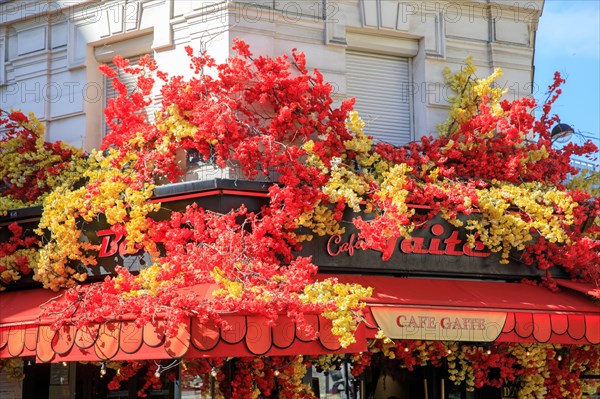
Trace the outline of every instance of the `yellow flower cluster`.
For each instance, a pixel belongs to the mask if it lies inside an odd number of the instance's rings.
[[[20,249],[11,254],[0,258],[0,267],[4,268],[4,271],[0,275],[0,280],[7,281],[15,281],[21,279],[20,268],[17,260],[22,257],[27,257],[29,267],[34,268],[37,264],[38,254],[38,250],[34,248],[30,248],[28,249]],[[4,286],[0,286],[0,291],[6,290]]]
[[[520,161],[520,165],[524,168],[527,164],[531,164],[539,161],[548,158],[549,154],[547,149],[543,144],[539,149],[529,150],[526,157],[523,157]]]
[[[447,347],[448,356],[447,356],[449,379],[459,386],[464,380],[468,391],[473,391],[475,382],[474,370],[467,358],[467,354],[480,349],[474,346],[460,345],[455,342],[444,343],[448,346]]]
[[[376,154],[371,153],[372,140],[364,135],[363,130],[364,125],[357,112],[352,111],[346,125],[354,134],[354,139],[344,142],[346,149],[355,153],[355,158],[349,165],[346,154],[342,154],[342,158],[334,158],[330,163],[330,167],[326,167],[324,163],[318,155],[313,152],[314,143],[311,139],[302,146],[307,153],[306,164],[316,168],[325,174],[329,174],[329,180],[322,188],[323,193],[327,194],[331,203],[343,201],[356,212],[360,212],[362,204],[370,188],[370,183],[374,178],[371,172],[372,167],[381,158]],[[342,234],[344,230],[334,218],[334,214],[328,207],[318,203],[313,209],[303,214],[296,222],[298,226],[308,228],[313,232],[321,236],[325,235]],[[311,235],[298,235],[297,238],[301,241],[313,239]],[[370,212],[370,206],[366,205],[366,211]]]
[[[412,170],[411,167],[405,164],[397,164],[390,168],[388,171],[383,173],[383,179],[380,183],[379,190],[379,196],[382,201],[389,199],[395,208],[393,215],[399,215],[403,214],[409,217],[414,214],[414,209],[408,209],[407,202],[408,191],[404,187],[409,178],[407,175]],[[398,221],[398,227],[403,230],[408,234],[413,228],[409,226],[405,226]]]
[[[575,381],[571,377],[571,379],[563,381],[563,386],[575,383],[579,383],[582,388],[582,392],[592,396],[600,391],[600,379],[583,379]],[[592,364],[587,360],[570,366],[571,370],[576,370],[589,375],[600,375],[600,363]],[[599,350],[597,346],[595,348],[589,345],[586,345],[581,348],[586,352],[594,350],[598,351]],[[564,387],[560,390],[568,395],[568,392]]]
[[[524,343],[508,345],[501,350],[516,360],[516,365],[511,368],[520,371],[518,399],[542,399],[546,397],[547,389],[544,383],[548,380],[552,380],[550,359],[557,359],[562,346],[558,344],[528,344]],[[446,342],[422,341],[414,341],[415,345],[410,347],[410,354],[418,360],[417,364],[423,365],[429,362],[433,355],[439,360],[440,355],[445,358],[449,375],[449,379],[457,385],[465,383],[468,391],[474,391],[476,377],[472,362],[483,354],[484,348],[477,345],[450,341]],[[589,364],[589,360],[582,362],[569,360],[570,377],[565,378],[561,375],[554,376],[554,383],[558,382],[565,398],[581,398],[582,393],[595,393],[600,386],[599,382],[592,380],[586,381],[575,379],[575,371],[585,372],[592,375],[600,371],[600,365]],[[368,343],[371,353],[380,353],[388,359],[396,359],[397,344],[382,334],[378,334],[375,340]],[[598,350],[588,345],[578,347],[577,350],[589,351]],[[573,386],[579,386],[581,391],[573,390]],[[328,358],[324,358],[323,362],[327,362]]]
[[[565,231],[565,227],[573,224],[573,210],[577,205],[567,193],[537,182],[523,183],[519,185],[506,184],[499,182],[492,182],[493,186],[485,190],[478,190],[479,206],[482,218],[467,220],[467,228],[478,232],[480,240],[493,252],[502,252],[502,263],[506,263],[511,249],[523,250],[526,243],[533,239],[532,230],[552,242],[569,242],[569,238]],[[472,244],[476,238],[472,236],[469,239]]]
[[[8,214],[8,210],[23,208],[28,206],[29,204],[26,203],[22,201],[11,198],[13,197],[7,196],[0,196],[0,216],[5,216]]]
[[[303,144],[302,148],[306,151],[306,162],[305,160],[306,165],[311,166],[318,169],[323,173],[327,174],[329,171],[320,157],[313,151],[315,144],[313,140],[309,140]]]
[[[174,278],[169,281],[159,280],[157,276],[162,269],[161,265],[154,263],[152,265],[141,270],[138,275],[134,277],[136,284],[134,284],[136,288],[128,291],[124,291],[121,295],[125,298],[138,297],[145,295],[157,295],[157,289],[162,286],[169,285],[176,282],[177,278]],[[120,275],[114,278],[115,288],[121,288],[124,277]],[[131,284],[127,285],[131,287]]]
[[[339,369],[339,364],[346,359],[346,355],[342,354],[324,354],[312,359],[311,360],[312,365],[323,371],[334,370]]]
[[[25,378],[24,369],[24,363],[23,358],[17,357],[12,357],[14,358],[0,359],[0,372],[5,375],[8,380],[17,381],[21,381]]]
[[[94,265],[96,261],[89,251],[97,250],[96,246],[91,244],[82,233],[83,223],[98,220],[102,214],[109,225],[121,224],[125,226],[128,250],[132,250],[136,244],[142,244],[150,253],[155,253],[154,243],[147,241],[143,233],[148,227],[146,215],[160,208],[160,203],[149,203],[148,199],[152,196],[154,185],[144,184],[141,190],[131,188],[131,181],[138,181],[135,173],[131,170],[115,168],[112,161],[117,152],[111,149],[106,156],[95,150],[89,157],[87,167],[81,170],[80,179],[88,183],[83,187],[64,185],[56,189],[45,198],[43,214],[36,232],[40,235],[50,232],[50,238],[40,250],[35,279],[42,282],[46,288],[56,290],[60,288],[73,286],[77,281],[83,281],[87,276],[74,270],[70,265],[70,261],[79,261],[86,265]],[[134,160],[133,153],[124,163]],[[90,187],[96,191],[91,194]]]
[[[567,185],[570,190],[577,190],[589,193],[593,197],[600,196],[600,171],[594,171],[590,169],[583,169],[576,175],[570,179]]]
[[[166,118],[160,113],[156,113],[156,127],[164,133],[162,137],[162,143],[158,143],[157,150],[162,153],[168,152],[174,142],[179,142],[186,138],[193,138],[197,132],[198,128],[183,117],[177,105],[171,104],[166,109]],[[139,145],[143,147],[144,143],[143,139],[140,135],[139,140],[140,140]],[[211,141],[210,144],[217,144]]]
[[[307,153],[306,164],[318,168],[321,172],[329,175],[329,179],[322,189],[332,203],[342,201],[355,212],[364,212],[369,213],[373,210],[376,200],[378,209],[384,212],[389,211],[389,216],[400,215],[411,216],[415,212],[407,207],[406,200],[409,192],[402,187],[408,181],[411,170],[406,164],[394,165],[372,150],[373,140],[366,136],[363,131],[364,125],[357,112],[353,111],[349,115],[346,125],[354,138],[343,143],[348,152],[341,155],[341,157],[332,159],[328,168],[317,154],[313,152],[315,142],[309,141],[304,144],[304,149]],[[310,228],[319,235],[328,234],[335,234],[340,231],[338,225],[332,218],[333,214],[322,205],[317,205],[315,209],[306,213],[296,221],[299,226]],[[405,226],[398,220],[398,226],[402,231],[408,233],[413,229],[409,226]],[[386,209],[380,203],[387,201],[391,204],[394,209]],[[436,180],[437,169],[428,172]],[[300,236],[299,239],[310,239],[310,236]],[[352,158],[348,158],[348,153],[352,153]],[[376,192],[372,187],[378,187]]]
[[[323,188],[323,192],[327,194],[331,202],[337,202],[343,199],[346,204],[356,212],[360,211],[361,202],[365,201],[365,195],[370,191],[370,183],[376,179],[380,179],[383,173],[389,169],[389,164],[382,160],[380,156],[372,151],[372,140],[363,133],[364,124],[356,111],[351,111],[346,124],[347,128],[353,133],[353,138],[344,142],[344,146],[348,152],[354,153],[353,159],[349,160],[346,153],[342,154],[340,158],[336,158],[331,161],[330,168],[326,167],[318,155],[313,152],[314,142],[310,140],[302,146],[307,153],[306,164],[318,168],[322,173],[329,174],[329,180]]]
[[[233,280],[233,279],[227,277],[223,271],[216,265],[210,273],[214,279],[216,283],[222,284],[225,288],[216,290],[213,293],[214,296],[223,296],[227,299],[241,299],[244,292],[244,286],[242,282]]]
[[[46,170],[52,166],[63,162],[60,156],[45,147],[45,125],[36,118],[34,114],[30,113],[28,122],[19,122],[20,126],[32,132],[35,138],[35,151],[19,152],[27,144],[22,136],[17,136],[11,139],[0,142],[0,154],[2,154],[3,181],[22,188],[28,177],[34,176],[40,171]],[[85,161],[81,150],[61,142],[59,146],[61,150],[69,150],[72,155],[71,160],[65,165],[65,169],[55,175],[47,173],[43,182],[50,189],[67,184],[72,184],[78,179],[78,175],[83,169]],[[25,203],[6,196],[0,197],[0,215],[6,214],[7,210],[39,204],[47,194],[43,192],[36,202],[29,202]]]
[[[382,330],[378,329],[375,339],[370,342],[369,346],[369,350],[373,353],[382,353],[386,358],[391,359],[395,359],[396,357],[394,350],[395,350],[396,344],[393,340],[386,336],[385,335]]]
[[[290,365],[282,369],[277,377],[279,384],[285,386],[289,391],[291,388],[291,392],[286,392],[292,394],[290,398],[307,398],[306,394],[312,391],[311,387],[303,383],[303,379],[307,371],[306,365],[304,364],[302,355],[292,361]]]
[[[500,105],[500,99],[507,91],[500,88],[493,88],[492,83],[503,75],[502,71],[497,67],[489,77],[482,79],[472,79],[477,69],[472,60],[472,57],[468,57],[465,66],[455,73],[451,72],[450,68],[446,67],[444,70],[444,80],[450,90],[458,95],[447,98],[450,104],[449,118],[442,124],[437,126],[438,132],[442,135],[448,134],[457,130],[461,123],[469,120],[478,113],[478,104],[485,95],[488,99],[488,105],[494,115],[501,115],[503,111]]]
[[[331,202],[335,203],[343,199],[355,212],[360,212],[360,203],[369,189],[369,183],[365,180],[364,175],[357,174],[346,165],[342,164],[340,159],[332,162],[330,174],[330,178],[326,185],[322,188],[323,192],[328,195]]]
[[[380,162],[381,162],[381,157],[377,154],[371,151],[373,140],[365,135],[363,129],[365,124],[356,111],[349,112],[349,117],[346,125],[353,134],[354,136],[352,140],[344,141],[345,150],[352,151],[356,154],[356,163],[362,168],[370,168]]]
[[[525,373],[521,378],[520,388],[518,394],[518,399],[544,399],[547,391],[544,384],[545,378],[549,378],[549,373],[546,367],[546,347],[543,345],[515,345],[510,347],[509,352],[516,358],[519,365],[525,369],[533,369],[537,371],[533,373]]]
[[[340,284],[330,279],[323,281],[314,283],[306,286],[303,293],[299,297],[302,303],[323,304],[332,304],[332,306],[322,314],[332,321],[332,333],[338,337],[342,347],[346,347],[355,342],[354,332],[357,326],[357,316],[356,312],[365,306],[363,299],[372,296],[372,288],[365,288],[356,284]]]
[[[343,234],[344,230],[334,218],[334,212],[326,206],[322,205],[316,205],[313,209],[303,214],[295,221],[298,227],[304,227],[309,229],[320,236],[328,235]],[[296,234],[296,238],[300,241],[309,241],[312,239],[312,235],[308,235]]]

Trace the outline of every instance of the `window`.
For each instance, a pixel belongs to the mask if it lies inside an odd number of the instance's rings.
[[[409,58],[398,57],[355,51],[347,51],[346,58],[347,96],[356,98],[355,108],[366,124],[365,133],[374,137],[376,141],[381,141],[396,145],[407,144],[411,139],[411,107],[412,97],[410,87]]]
[[[110,43],[99,45],[94,48],[94,56],[96,65],[106,64],[115,70],[115,66],[112,61],[115,56],[119,55],[129,60],[131,65],[136,65],[140,58],[146,54],[150,54],[152,60],[153,58],[153,52],[151,48],[153,37],[152,33],[140,36],[134,37]],[[115,98],[117,94],[112,85],[112,78],[107,78],[99,73],[91,79],[102,84],[103,90],[103,100],[100,104],[103,112],[110,98]],[[137,88],[137,81],[135,77],[125,73],[121,70],[116,70],[120,79],[126,86],[130,93]],[[154,117],[154,108],[153,105],[146,107],[145,112],[151,121]],[[103,122],[100,134],[105,137],[107,131],[107,126]],[[104,120],[104,114],[102,113],[102,120]]]

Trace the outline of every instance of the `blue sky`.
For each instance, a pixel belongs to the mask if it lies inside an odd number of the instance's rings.
[[[563,94],[556,103],[553,112],[559,115],[562,122],[567,123],[574,127],[575,131],[592,138],[598,146],[600,141],[600,0],[546,0],[536,37],[535,72],[535,98],[543,102],[547,86],[552,83],[554,71],[558,71],[568,80],[563,87]],[[582,140],[575,136],[573,140]]]

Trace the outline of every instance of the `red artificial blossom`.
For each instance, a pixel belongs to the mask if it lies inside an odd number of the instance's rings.
[[[114,77],[113,85],[121,96],[108,104],[106,114],[110,130],[101,147],[116,149],[115,165],[131,161],[127,156],[135,153],[134,167],[140,180],[152,182],[158,177],[178,178],[181,173],[176,161],[177,151],[195,149],[205,160],[214,156],[221,167],[230,162],[238,162],[248,178],[274,170],[279,176],[280,184],[269,187],[271,203],[258,214],[249,213],[244,207],[225,215],[218,215],[193,206],[181,213],[174,212],[168,221],[149,221],[146,242],[164,245],[165,255],[156,259],[161,266],[152,295],[131,296],[124,301],[123,293],[147,288],[125,269],[118,269],[118,277],[108,279],[101,284],[78,286],[69,297],[85,305],[85,314],[72,314],[56,323],[74,323],[79,326],[101,320],[112,312],[135,314],[140,325],[160,312],[167,318],[167,333],[174,333],[179,323],[191,315],[219,320],[218,313],[232,310],[268,316],[273,321],[282,313],[295,318],[299,329],[311,329],[304,321],[304,313],[320,313],[332,307],[332,303],[301,303],[299,297],[305,286],[314,280],[317,270],[308,258],[296,257],[292,251],[298,248],[295,220],[318,204],[327,202],[327,197],[319,188],[328,180],[326,175],[300,161],[307,154],[300,145],[312,138],[320,137],[314,150],[327,162],[344,152],[343,141],[353,138],[344,125],[353,101],[346,101],[338,109],[332,106],[331,87],[317,70],[312,75],[306,70],[304,54],[294,52],[291,60],[300,72],[294,72],[287,57],[272,58],[252,56],[244,42],[237,42],[234,48],[240,55],[219,66],[207,55],[193,56],[188,49],[196,76],[186,81],[179,77],[172,77],[161,88],[163,111],[156,123],[149,122],[142,111],[147,102],[143,97],[150,93],[152,79],[145,74],[155,69],[153,62],[143,59],[136,70],[119,58],[115,59],[115,66],[138,77],[138,91],[127,93],[114,72],[101,68],[110,77]],[[238,297],[222,295],[209,301],[199,301],[178,288],[216,281],[220,284],[242,284],[244,288]],[[171,116],[181,124],[193,126],[194,133],[166,143],[163,137],[170,132],[162,130],[160,120]],[[208,66],[216,69],[216,78],[203,72]],[[62,304],[48,306],[48,312],[59,312]]]
[[[59,141],[52,143],[44,141],[44,130],[36,129],[39,121],[31,119],[20,111],[10,111],[0,108],[0,128],[2,132],[0,139],[0,154],[2,158],[0,165],[0,195],[22,203],[26,205],[39,201],[40,197],[54,189],[51,181],[58,178],[70,169],[75,158],[81,158],[83,154],[78,150]]]
[[[516,186],[535,181],[559,191],[566,191],[564,180],[576,170],[570,165],[571,156],[598,151],[591,142],[554,149],[549,129],[558,119],[549,115],[563,79],[557,75],[541,117],[536,119],[531,110],[538,106],[532,98],[501,102],[505,114],[494,113],[487,97],[480,100],[479,112],[452,133],[438,138],[427,137],[400,147],[378,142],[363,155],[346,147],[357,136],[346,125],[354,100],[345,101],[336,107],[331,97],[332,88],[317,70],[309,72],[302,52],[275,58],[252,55],[247,44],[238,40],[234,47],[238,54],[221,65],[205,53],[195,55],[187,49],[194,75],[189,79],[160,72],[155,62],[144,56],[135,68],[119,56],[113,61],[117,67],[137,78],[137,88],[130,94],[111,68],[101,67],[120,95],[109,102],[105,112],[109,131],[100,148],[110,155],[113,168],[132,172],[124,177],[128,187],[136,189],[158,181],[177,181],[183,173],[178,161],[182,151],[196,151],[204,161],[214,160],[220,167],[238,166],[246,178],[277,175],[277,183],[269,187],[269,202],[256,213],[243,207],[221,215],[194,205],[163,220],[148,219],[134,242],[153,255],[153,265],[136,276],[123,268],[100,283],[77,285],[64,293],[65,301],[49,303],[45,312],[56,315],[54,328],[70,323],[78,327],[103,322],[121,314],[133,315],[141,326],[158,316],[165,321],[167,335],[173,336],[181,323],[193,317],[223,325],[220,314],[233,311],[265,316],[272,324],[281,314],[294,318],[299,329],[309,329],[303,315],[337,311],[335,300],[303,300],[318,271],[310,258],[296,256],[295,251],[301,248],[300,219],[324,207],[338,223],[349,208],[346,198],[331,199],[322,188],[334,179],[331,172],[338,164],[357,165],[361,156],[371,156],[388,165],[406,165],[406,177],[396,190],[406,191],[405,203],[429,207],[428,214],[405,212],[392,196],[383,194],[377,179],[367,179],[357,167],[353,173],[365,181],[361,205],[374,209],[374,218],[354,220],[366,245],[376,249],[389,238],[402,236],[412,226],[419,225],[439,213],[450,219],[462,215],[479,217],[480,192],[504,184]],[[544,269],[560,265],[575,278],[597,282],[600,268],[599,225],[587,223],[600,213],[600,200],[575,189],[567,194],[577,204],[572,225],[563,224],[571,240],[568,244],[551,242],[538,235],[524,246],[523,259]],[[248,397],[251,390],[289,394],[298,383],[273,377],[294,375],[299,359],[253,358],[228,360],[235,373],[226,378],[219,359],[209,369],[205,360],[194,360],[188,367],[202,374],[217,366],[216,382],[233,398]],[[477,352],[464,354],[475,371],[475,386],[497,386],[503,381],[511,381],[530,372],[515,366],[515,360],[500,350],[488,358]],[[417,340],[396,345],[395,354],[408,369],[421,364]],[[157,75],[161,83],[161,105],[153,122],[144,113]],[[426,359],[433,365],[442,365],[448,356],[442,343],[432,343]],[[221,288],[212,298],[197,298],[187,288],[200,284],[214,284]],[[21,125],[25,116],[15,112],[1,124],[17,129],[29,144],[32,139]],[[376,360],[371,354],[354,355],[355,373]],[[571,359],[598,360],[596,354],[573,346]],[[103,195],[97,181],[85,186],[90,197]],[[110,386],[148,365],[135,363]],[[512,214],[525,220],[532,217],[513,203]],[[550,364],[557,373],[578,374],[555,363]],[[45,170],[30,184],[43,185],[44,173],[53,173]],[[26,195],[22,189],[10,187],[15,198]],[[318,158],[320,165],[306,161],[309,157]],[[111,228],[125,232],[123,224]],[[554,214],[565,213],[557,205]]]
[[[456,364],[450,368],[450,375],[460,374],[465,371],[465,367],[472,369],[466,375],[467,385],[477,389],[486,386],[499,388],[506,385],[522,386],[523,380],[540,373],[539,362],[542,360],[547,370],[543,377],[543,386],[546,390],[545,398],[554,399],[581,397],[581,377],[590,371],[596,370],[600,360],[600,349],[596,346],[564,345],[543,345],[541,356],[530,355],[529,350],[534,351],[532,344],[506,343],[496,343],[492,346],[480,345],[472,343],[461,343],[434,341],[408,340],[396,340],[390,343],[379,340],[374,342],[370,351],[356,355],[352,358],[353,363],[352,374],[357,378],[363,371],[366,366],[372,365],[381,370],[398,367],[413,371],[415,367],[426,365],[441,367],[451,363]],[[465,380],[458,379],[458,384]]]
[[[461,125],[457,132],[436,138],[422,137],[421,141],[398,147],[378,142],[374,150],[384,158],[395,163],[405,163],[411,167],[414,179],[406,183],[405,188],[409,193],[406,203],[430,206],[430,217],[443,209],[451,218],[461,214],[469,215],[478,207],[478,197],[474,189],[489,188],[495,181],[518,185],[522,182],[540,182],[566,191],[564,183],[570,175],[576,175],[579,171],[571,165],[571,157],[598,153],[598,148],[588,139],[582,146],[571,142],[560,148],[553,146],[550,129],[558,120],[557,116],[550,116],[552,105],[561,94],[560,85],[566,81],[556,72],[554,83],[548,87],[548,101],[542,106],[544,112],[538,120],[531,111],[538,106],[533,98],[518,99],[511,102],[505,100],[500,104],[509,116],[495,115],[487,104],[488,99],[484,97],[481,101],[479,114]],[[600,215],[600,197],[592,198],[590,194],[576,190],[568,192],[572,199],[580,205],[574,209],[574,224],[567,229],[571,244],[550,242],[543,237],[527,244],[522,259],[527,264],[534,264],[543,271],[555,266],[563,267],[574,279],[600,284],[600,242],[597,237],[600,227],[594,220]],[[375,237],[374,242],[381,239],[382,229],[396,229],[392,223],[384,219],[358,225],[366,235]],[[433,181],[421,172],[423,165],[440,169],[438,175],[445,181]],[[549,155],[535,161],[528,160],[529,154],[544,151]],[[465,206],[464,200],[468,196],[471,206]],[[527,220],[528,215],[524,213],[520,216]],[[408,219],[401,224],[409,224]],[[520,132],[530,132],[524,135]]]
[[[10,238],[6,241],[0,242],[0,282],[4,284],[8,284],[14,281],[14,275],[21,276],[31,274],[32,265],[30,257],[21,250],[25,250],[37,248],[39,243],[38,237],[34,236],[24,235],[22,226],[14,222],[6,226],[10,232]]]

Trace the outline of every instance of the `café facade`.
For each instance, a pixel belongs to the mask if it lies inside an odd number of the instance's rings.
[[[43,289],[25,277],[0,294],[0,360],[15,359],[24,366],[11,369],[26,379],[16,381],[6,378],[6,367],[0,374],[0,398],[136,398],[144,375],[134,376],[116,390],[108,390],[108,380],[117,373],[112,363],[148,360],[176,374],[171,380],[162,372],[163,388],[148,390],[150,398],[197,398],[207,394],[200,381],[182,384],[183,367],[187,360],[252,357],[345,355],[344,360],[326,375],[316,367],[306,378],[318,398],[494,399],[515,396],[514,384],[472,391],[452,383],[447,353],[440,367],[415,365],[412,370],[396,366],[396,360],[375,361],[389,347],[380,347],[379,331],[400,345],[396,358],[419,351],[418,342],[441,344],[464,342],[485,351],[503,349],[506,343],[528,346],[539,343],[584,347],[599,344],[599,311],[596,288],[561,278],[560,271],[553,271],[561,291],[519,283],[523,278],[538,282],[545,273],[518,261],[518,256],[505,266],[479,242],[466,246],[466,233],[437,218],[414,232],[411,239],[390,240],[383,251],[367,250],[349,223],[345,234],[315,238],[298,254],[311,257],[322,277],[335,276],[340,281],[374,288],[355,333],[356,343],[342,349],[328,321],[318,315],[306,315],[319,336],[313,341],[284,316],[272,327],[256,314],[224,314],[228,329],[192,318],[174,337],[166,336],[159,320],[140,327],[127,315],[115,315],[114,319],[82,329],[71,327],[55,330],[52,317],[39,317],[48,301],[61,301],[63,294]],[[468,53],[483,72],[502,67],[506,78],[497,82],[514,98],[531,95],[536,32],[544,1],[464,1],[317,0],[313,1],[182,0],[34,1],[0,1],[0,95],[3,108],[32,112],[46,124],[46,138],[61,140],[88,151],[99,147],[108,127],[102,122],[106,102],[116,94],[98,68],[119,55],[135,61],[147,53],[172,75],[190,73],[183,48],[190,45],[195,52],[206,50],[220,62],[233,55],[233,38],[245,39],[258,54],[276,56],[298,47],[335,88],[335,101],[356,97],[358,111],[369,119],[373,138],[399,146],[430,135],[447,116],[447,92],[441,71],[446,66],[459,69]],[[255,210],[268,201],[267,184],[239,180],[191,181],[156,188],[156,199],[176,211],[193,202],[204,208],[225,213],[243,204]],[[87,226],[84,236],[99,247],[96,266],[85,269],[90,285],[114,273],[117,264],[135,272],[147,267],[149,255],[127,253],[123,236],[100,224]],[[8,226],[15,222],[31,233],[42,213],[41,207],[14,210],[0,218],[0,241],[10,240]],[[211,296],[215,286],[205,285],[189,288],[199,300]],[[356,358],[376,351],[370,366]]]
[[[307,315],[307,320],[319,334],[314,340],[296,328],[293,321],[282,315],[272,327],[263,317],[251,314],[230,314],[222,316],[229,328],[192,317],[179,330],[175,337],[167,337],[159,319],[140,327],[128,315],[116,315],[112,320],[79,329],[72,325],[54,330],[52,316],[41,317],[42,310],[49,301],[60,301],[63,294],[40,288],[32,281],[21,281],[0,295],[0,359],[23,359],[25,380],[17,382],[2,377],[1,398],[134,398],[143,382],[143,375],[132,378],[118,390],[108,390],[107,380],[115,371],[106,366],[112,362],[152,360],[164,370],[176,370],[175,377],[169,380],[163,373],[164,387],[148,391],[151,398],[185,398],[214,397],[214,387],[202,396],[199,386],[181,384],[178,378],[183,362],[188,359],[236,358],[286,356],[349,355],[384,351],[374,343],[381,332],[408,351],[414,343],[462,343],[475,346],[490,353],[508,344],[517,344],[526,349],[533,344],[552,344],[561,355],[572,346],[597,347],[600,343],[600,307],[597,303],[598,291],[589,285],[562,278],[559,270],[553,270],[560,290],[555,291],[533,284],[522,284],[521,280],[537,281],[543,276],[542,271],[513,259],[509,265],[501,265],[497,256],[477,241],[472,246],[467,244],[465,232],[436,217],[412,233],[411,238],[390,239],[383,251],[367,249],[356,232],[349,227],[344,234],[319,237],[305,244],[299,255],[310,255],[319,269],[319,278],[336,277],[340,283],[354,283],[373,288],[372,297],[368,298],[352,345],[343,349],[331,329],[331,322],[319,315]],[[497,399],[515,397],[514,383],[494,388],[484,387],[469,391],[465,387],[452,384],[448,366],[434,367],[420,364],[408,369],[374,361],[357,372],[352,372],[353,362],[344,361],[334,370],[313,369],[305,378],[317,397],[338,398]],[[225,213],[243,204],[250,209],[257,209],[268,200],[268,183],[221,179],[164,185],[156,189],[155,198],[172,210],[179,210],[193,202],[207,209]],[[147,266],[148,254],[127,252],[121,235],[101,226],[91,224],[85,232],[90,241],[100,246],[97,256],[98,264],[88,269],[90,284],[114,273],[117,264],[136,272]],[[34,207],[12,211],[0,220],[3,227],[15,222],[27,229],[36,225],[42,210]],[[217,287],[208,284],[186,288],[199,299],[209,297]],[[582,376],[593,380],[599,377],[583,371]]]

